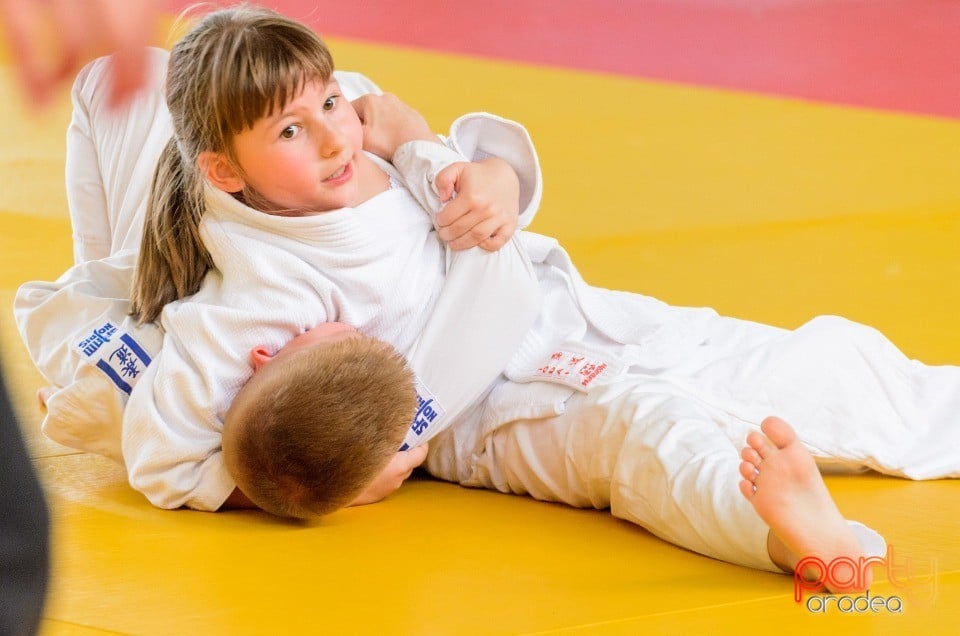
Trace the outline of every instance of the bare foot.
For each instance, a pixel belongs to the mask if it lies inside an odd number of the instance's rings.
[[[41,409],[46,410],[48,401],[53,394],[58,391],[57,387],[51,386],[47,386],[40,388],[37,392],[37,398]]]
[[[763,433],[751,432],[741,453],[740,473],[744,478],[740,483],[740,490],[771,530],[768,546],[771,558],[783,569],[793,572],[800,560],[806,557],[816,557],[826,564],[839,557],[847,557],[858,563],[865,555],[859,542],[830,495],[811,455],[797,438],[793,429],[784,420],[768,416],[760,426]],[[826,585],[831,592],[848,591],[855,588],[832,589],[828,580]],[[870,585],[867,579],[863,587]]]

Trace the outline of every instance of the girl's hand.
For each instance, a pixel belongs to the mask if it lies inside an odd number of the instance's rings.
[[[519,180],[513,169],[503,159],[489,158],[476,162],[451,164],[436,176],[436,184],[441,201],[449,201],[437,216],[438,234],[451,249],[458,250],[479,246],[489,251],[497,250],[509,241],[516,229],[519,212]],[[457,196],[451,200],[455,191]]]
[[[405,451],[400,451],[392,458],[387,466],[361,494],[348,505],[353,506],[370,504],[378,502],[399,489],[402,484],[411,474],[413,470],[424,462],[427,456],[428,445],[424,445]]]
[[[404,143],[416,140],[425,140],[440,143],[439,139],[430,129],[425,119],[414,109],[392,94],[377,95],[367,94],[353,101],[352,104],[362,122],[363,132],[363,148],[390,162],[397,148]]]

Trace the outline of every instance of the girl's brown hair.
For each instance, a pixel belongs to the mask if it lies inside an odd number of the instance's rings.
[[[241,175],[232,144],[233,136],[253,126],[257,120],[283,107],[311,81],[328,81],[334,69],[330,53],[318,36],[305,25],[263,8],[240,7],[208,13],[172,48],[166,79],[166,99],[175,132],[160,156],[149,198],[140,255],[132,292],[132,313],[142,323],[154,321],[167,303],[195,293],[213,262],[201,239],[200,226],[205,209],[205,179],[196,163],[201,152],[222,153]],[[254,192],[239,194],[248,202],[256,201]]]

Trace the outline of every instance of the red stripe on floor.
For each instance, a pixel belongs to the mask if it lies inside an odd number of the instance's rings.
[[[273,0],[270,4],[286,14],[308,22],[322,34],[452,52],[788,96],[853,105],[960,118],[960,1],[947,0],[484,0],[480,2],[451,2],[447,0],[367,0],[360,2],[319,3],[307,0]],[[190,2],[167,0],[171,7],[187,6]]]

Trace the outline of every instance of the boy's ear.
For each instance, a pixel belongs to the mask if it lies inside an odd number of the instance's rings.
[[[258,371],[267,363],[272,359],[273,355],[269,353],[266,347],[261,345],[253,348],[250,353],[251,364],[253,365],[255,372]]]
[[[197,161],[200,169],[212,185],[221,190],[228,193],[240,192],[244,187],[244,181],[237,173],[225,156],[221,153],[209,151],[204,151],[199,154]]]

